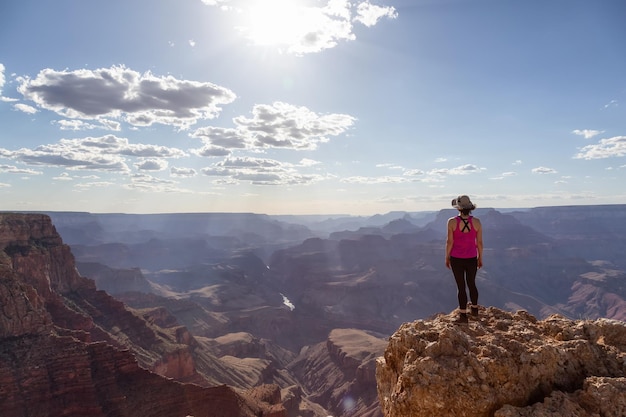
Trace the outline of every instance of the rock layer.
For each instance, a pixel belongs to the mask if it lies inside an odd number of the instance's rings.
[[[163,311],[145,311],[145,318],[138,315],[102,291],[97,291],[94,282],[78,274],[69,247],[64,245],[47,215],[0,214],[0,410],[3,417],[42,416],[119,416],[182,417],[186,416],[229,417],[286,417],[286,412],[275,396],[265,397],[239,392],[227,386],[206,387],[174,381],[147,369],[152,368],[167,376],[188,380],[198,379],[190,353],[196,342],[186,329],[171,322]],[[166,328],[156,327],[156,322],[172,325]],[[268,387],[267,392],[279,392],[277,387]]]
[[[592,321],[574,321],[555,315],[541,321],[526,312],[508,313],[495,308],[481,310],[481,316],[467,325],[454,324],[454,315],[441,315],[431,320],[420,320],[402,325],[390,339],[383,357],[378,358],[376,371],[379,400],[385,417],[428,416],[516,417],[536,415],[555,416],[624,416],[626,408],[626,395],[623,390],[626,376],[626,326],[625,322],[603,319]],[[607,410],[598,415],[600,409]]]

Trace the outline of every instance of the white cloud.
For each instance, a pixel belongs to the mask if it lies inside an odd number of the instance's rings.
[[[317,175],[306,175],[299,173],[294,165],[267,158],[239,157],[229,157],[208,167],[202,169],[203,174],[209,176],[228,177],[231,181],[242,182],[240,181],[248,182],[254,185],[285,185],[308,184],[323,180],[324,177]]]
[[[88,130],[98,129],[114,131],[121,131],[121,124],[115,121],[104,119],[97,119],[98,124],[90,123],[76,119],[63,119],[61,120],[54,121],[51,123],[58,125],[61,130],[79,131]]]
[[[2,94],[2,90],[6,81],[5,82],[5,77],[4,73],[5,69],[4,65],[1,62],[0,65],[0,97]]]
[[[300,160],[299,165],[305,167],[309,167],[319,165],[322,163],[319,161],[314,160],[306,158],[304,158]]]
[[[114,66],[95,70],[56,71],[52,69],[43,69],[34,79],[22,78],[18,90],[26,99],[35,102],[39,107],[72,119],[94,119],[105,118],[125,121],[136,126],[149,126],[155,123],[175,126],[179,128],[187,128],[203,119],[215,118],[221,110],[220,106],[232,102],[236,97],[232,91],[210,83],[176,79],[172,76],[158,77],[149,72],[141,73],[128,69],[123,66]]]
[[[402,166],[390,163],[384,163],[380,164],[377,164],[376,167],[379,168],[386,168],[390,170],[404,170],[404,168]]]
[[[354,184],[396,184],[412,182],[417,181],[406,177],[396,176],[364,177],[366,176],[354,176],[341,179],[341,182],[345,183]]]
[[[481,172],[487,169],[485,168],[479,167],[473,164],[466,164],[455,168],[450,169],[449,172],[450,175],[466,175]]]
[[[0,165],[0,173],[4,173],[19,174],[24,175],[22,174],[35,175],[40,175],[43,173],[40,171],[35,171],[37,170],[19,168],[15,166],[7,165]]]
[[[117,172],[129,172],[125,157],[160,158],[177,158],[187,155],[179,149],[155,145],[132,144],[125,138],[120,138],[113,135],[107,135],[100,137],[88,137],[80,139],[62,139],[53,144],[41,145],[33,149],[24,148],[14,151],[0,148],[0,157],[13,159],[29,165],[58,166],[73,170],[91,170]]]
[[[336,136],[343,133],[355,123],[356,118],[343,114],[318,115],[305,107],[299,107],[281,102],[275,102],[271,105],[254,105],[251,118],[240,116],[233,119],[238,130],[253,147],[262,148],[286,148],[306,150],[316,149],[318,144],[329,141],[328,136]]]
[[[61,181],[73,181],[74,179],[68,173],[64,172],[59,175],[55,177],[51,178],[54,180]]]
[[[107,188],[111,186],[115,185],[115,183],[106,181],[101,181],[97,182],[79,183],[74,185],[74,189],[78,191],[86,191],[95,188]]]
[[[39,111],[35,108],[31,106],[21,103],[17,103],[13,105],[15,109],[24,113],[30,114],[34,114],[38,112]]]
[[[388,6],[389,7],[384,7],[371,4],[369,1],[365,1],[358,4],[357,9],[357,16],[353,19],[363,24],[368,27],[375,26],[381,18],[386,17],[392,19],[397,18],[398,14],[394,7]]]
[[[538,168],[533,168],[532,171],[533,174],[555,174],[558,172],[557,171],[551,168],[545,167],[536,167]]]
[[[437,176],[456,175],[467,175],[481,172],[486,170],[486,168],[479,167],[473,164],[466,164],[453,168],[445,168],[435,169],[428,172],[431,175]]]
[[[574,156],[575,159],[584,159],[588,160],[595,159],[600,159],[612,157],[621,157],[626,156],[626,136],[618,136],[612,138],[602,139],[596,144],[592,145],[588,145],[582,148],[579,153]]]
[[[287,148],[297,150],[309,150],[316,149],[319,143],[329,142],[329,136],[337,136],[347,131],[357,121],[354,117],[343,114],[334,114],[320,115],[304,107],[300,107],[281,102],[276,102],[270,105],[261,104],[253,106],[252,117],[238,116],[233,119],[237,128],[206,127],[200,128],[191,133],[189,136],[202,139],[205,144],[203,148],[194,150],[195,154],[205,156],[218,156],[228,154],[233,149]]]
[[[196,170],[191,168],[177,167],[171,167],[170,170],[170,175],[173,177],[193,177],[197,175],[197,171]]]
[[[2,94],[4,86],[6,82],[5,73],[5,67],[1,62],[0,65],[0,101],[3,102],[12,102],[17,101],[16,99],[5,97]],[[16,109],[20,110],[22,109],[18,108]]]
[[[404,172],[405,177],[406,176],[421,176],[425,174],[426,173],[422,170],[418,169],[409,169]]]
[[[163,159],[143,159],[136,163],[135,166],[138,170],[145,171],[162,171],[168,168],[168,162]]]
[[[515,172],[503,172],[500,176],[491,178],[489,179],[496,180],[502,180],[508,177],[516,176],[518,174]]]
[[[604,131],[585,129],[581,130],[577,129],[572,131],[573,134],[577,135],[582,136],[586,139],[590,139],[604,132]]]

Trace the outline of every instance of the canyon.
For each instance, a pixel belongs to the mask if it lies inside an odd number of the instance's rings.
[[[455,211],[444,210],[430,213],[391,213],[369,217],[339,216],[272,216],[252,214],[212,213],[142,215],[75,213],[0,213],[3,317],[0,322],[0,381],[8,381],[0,396],[0,409],[12,410],[10,415],[56,415],[81,415],[128,415],[129,410],[141,410],[144,415],[220,415],[252,415],[301,417],[351,416],[380,417],[392,411],[381,403],[380,359],[386,358],[397,332],[419,320],[443,333],[450,332],[443,318],[455,309],[456,289],[443,260],[445,222]],[[588,320],[609,319],[621,324],[626,317],[624,280],[625,206],[539,208],[519,211],[477,210],[485,229],[485,266],[478,275],[480,302],[490,314],[481,323],[486,334],[513,320],[508,315],[522,310],[530,322],[558,316],[573,328]],[[526,403],[515,400],[501,406],[518,406],[520,415],[552,398],[544,392]],[[571,400],[584,385],[580,378],[558,398]],[[514,332],[497,336],[501,343],[527,343]],[[536,332],[541,341],[554,344],[547,333]],[[607,378],[593,373],[586,376],[591,391],[593,378]],[[225,405],[207,407],[209,400]],[[44,406],[58,412],[44,414]],[[159,400],[172,402],[158,408]]]

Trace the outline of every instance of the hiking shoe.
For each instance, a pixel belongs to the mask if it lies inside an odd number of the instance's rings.
[[[471,314],[473,317],[477,317],[478,315],[478,307],[476,306],[471,306]]]
[[[468,324],[468,320],[467,313],[460,313],[460,314],[457,320],[456,319],[456,324]]]

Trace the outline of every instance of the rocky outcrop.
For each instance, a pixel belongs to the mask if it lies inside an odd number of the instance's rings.
[[[193,416],[286,417],[286,410],[273,396],[270,403],[254,393],[239,392],[227,386],[204,387],[197,384],[182,383],[169,378],[196,382],[202,379],[195,369],[192,351],[197,344],[192,335],[163,310],[132,311],[104,292],[96,290],[93,281],[80,276],[74,265],[74,260],[68,246],[64,245],[47,215],[0,214],[0,409],[3,417],[42,416],[124,416],[137,415],[154,417]]]
[[[454,324],[455,315],[441,315],[431,320],[420,320],[402,325],[392,336],[383,356],[378,359],[376,374],[379,399],[384,417],[456,416],[491,417],[554,416],[606,417],[626,415],[626,323],[607,319],[574,321],[555,315],[541,321],[523,311],[509,313],[489,307],[467,325]]]
[[[326,342],[304,348],[300,355],[290,367],[294,373],[302,383],[305,390],[310,393],[308,399],[321,405],[335,415],[344,416],[377,417],[381,416],[376,394],[375,367],[376,358],[382,353],[386,345],[385,339],[361,330],[351,329],[335,329],[330,333]]]

